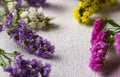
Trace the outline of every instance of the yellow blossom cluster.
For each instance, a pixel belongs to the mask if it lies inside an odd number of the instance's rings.
[[[101,9],[109,6],[116,3],[116,0],[80,0],[80,1],[77,8],[76,7],[73,11],[74,18],[79,22],[87,24],[90,22],[90,18],[89,18],[92,14]]]

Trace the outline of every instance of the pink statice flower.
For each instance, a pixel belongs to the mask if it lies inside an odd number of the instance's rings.
[[[115,34],[114,39],[115,40],[114,43],[114,47],[117,54],[120,54],[120,34]]]
[[[96,19],[94,23],[94,27],[92,33],[91,42],[92,46],[95,42],[95,40],[100,31],[104,28],[102,26],[103,20],[101,19]]]
[[[90,48],[91,54],[90,63],[89,64],[90,68],[94,70],[95,71],[99,71],[101,68],[105,59],[105,57],[108,47],[106,41],[105,42],[107,35],[107,30],[103,28],[105,27],[101,26],[103,25],[103,20],[101,19],[97,19],[94,23],[94,28],[92,34],[91,43],[92,47]]]

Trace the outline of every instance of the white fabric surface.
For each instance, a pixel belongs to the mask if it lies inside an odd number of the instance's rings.
[[[56,25],[50,27],[46,30],[40,30],[39,29],[38,34],[50,40],[52,44],[54,44],[56,48],[55,51],[56,51],[52,58],[50,59],[42,59],[26,53],[27,52],[22,52],[25,54],[25,58],[27,58],[31,59],[36,58],[42,60],[44,61],[42,62],[47,62],[51,64],[52,66],[52,70],[50,76],[51,77],[118,77],[116,76],[118,72],[115,68],[115,67],[120,68],[116,66],[120,66],[120,58],[118,54],[117,57],[115,53],[111,54],[112,56],[110,60],[107,62],[109,62],[105,69],[104,69],[102,73],[107,73],[106,75],[99,73],[97,73],[91,70],[88,65],[89,65],[90,52],[89,49],[91,46],[89,42],[89,41],[91,37],[92,27],[93,29],[92,25],[90,26],[85,26],[87,25],[77,23],[74,19],[72,15],[72,12],[73,10],[77,5],[79,1],[77,0],[47,0],[49,4],[49,6],[45,8],[44,7],[44,11],[45,15],[54,17],[54,19],[53,21]],[[109,17],[115,19],[120,25],[120,4],[117,4],[113,6],[103,10],[97,13],[92,16],[93,18],[102,17]],[[16,50],[20,52],[22,51],[26,51],[21,47],[16,45],[13,41],[9,39],[9,37],[5,31],[1,33],[0,34],[0,48],[2,48],[6,50],[7,51],[14,51]],[[5,72],[4,73],[2,68],[0,68],[0,77],[8,77],[9,74]],[[118,0],[118,3],[120,3],[120,0]],[[109,70],[113,69],[112,70],[112,71]],[[113,67],[114,69],[111,68]]]

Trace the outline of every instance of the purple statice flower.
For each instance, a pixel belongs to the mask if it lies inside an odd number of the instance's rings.
[[[92,46],[91,50],[90,48],[91,52],[91,57],[89,66],[95,71],[101,70],[100,69],[102,66],[105,59],[105,57],[107,49],[107,43],[102,41],[100,41],[98,42]]]
[[[92,33],[91,42],[92,46],[95,42],[96,37],[103,28],[102,23],[103,25],[103,20],[101,19],[96,19],[94,23],[94,27]]]
[[[40,5],[44,5],[46,2],[46,0],[41,0],[39,1]]]
[[[39,77],[39,74],[41,74],[41,77],[49,77],[49,76],[51,69],[51,65],[46,63],[44,64],[43,65],[42,61],[34,59],[32,61],[28,60],[25,60],[21,57],[24,55],[19,54],[15,59],[13,66],[6,66],[4,69],[5,71],[10,73],[10,77]]]
[[[5,25],[0,25],[0,32],[1,32],[6,29]]]
[[[22,42],[23,43],[25,44],[25,48],[27,51],[28,52],[40,57],[45,58],[49,58],[51,54],[53,54],[55,50],[55,47],[52,45],[51,44],[48,40],[42,38],[41,36],[37,35],[35,31],[31,29],[26,28],[26,25],[24,21],[20,20],[18,22],[18,26],[12,31],[10,33],[10,37],[14,39],[14,40],[19,46]]]
[[[114,39],[115,40],[114,45],[115,50],[117,54],[120,54],[120,34],[115,34]]]
[[[13,17],[12,12],[9,12],[6,16],[6,20],[4,24],[0,25],[0,32],[6,29],[7,28],[9,28],[12,24]]]
[[[43,5],[46,3],[46,0],[27,0],[28,4],[31,6],[35,6],[38,5],[36,4]]]
[[[9,28],[12,24],[13,17],[12,12],[9,12],[6,17],[6,21],[4,25],[5,25],[5,27]]]
[[[17,4],[16,5],[17,7],[21,7],[22,0],[17,0]]]

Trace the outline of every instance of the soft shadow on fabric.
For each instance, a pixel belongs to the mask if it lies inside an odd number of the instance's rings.
[[[119,54],[115,54],[117,53],[112,49],[108,51],[109,53],[107,55],[106,60],[105,60],[102,68],[100,72],[102,76],[110,76],[117,71],[118,71],[118,70],[120,66],[120,55]]]

